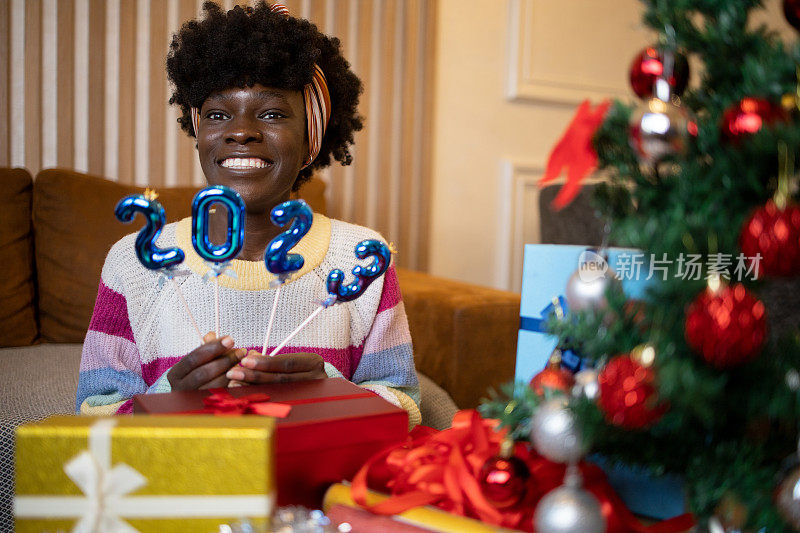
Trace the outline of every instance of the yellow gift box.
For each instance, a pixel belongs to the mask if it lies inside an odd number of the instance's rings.
[[[402,512],[394,517],[397,521],[410,524],[431,532],[444,533],[523,533],[518,530],[514,530],[491,525],[471,518],[454,514],[432,506],[418,506]],[[331,486],[325,494],[323,502],[323,510],[328,514],[333,506],[340,505],[357,509],[362,509],[354,500],[351,494],[351,488],[349,484],[339,483]],[[374,505],[389,498],[389,496],[368,489],[366,496],[366,505]],[[358,523],[353,521],[352,525],[356,530]]]
[[[257,416],[224,417],[208,416],[122,416],[110,418],[67,416],[59,416],[17,427],[16,448],[16,491],[14,505],[16,532],[62,531],[167,532],[201,531],[218,532],[220,524],[234,524],[246,520],[255,527],[265,527],[275,503],[274,458],[274,419]]]

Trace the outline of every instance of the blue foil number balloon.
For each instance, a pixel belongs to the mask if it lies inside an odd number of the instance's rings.
[[[368,266],[357,265],[351,270],[356,280],[343,286],[344,274],[340,269],[333,269],[328,275],[326,283],[328,293],[339,301],[351,301],[359,297],[367,288],[370,284],[387,270],[391,260],[391,253],[389,247],[380,240],[364,240],[355,247],[355,254],[358,259],[374,258]]]
[[[301,269],[304,263],[304,258],[299,254],[292,254],[288,252],[308,233],[313,221],[313,212],[304,200],[289,200],[274,207],[271,212],[271,220],[273,224],[281,227],[292,221],[291,227],[271,240],[266,249],[264,259],[267,270],[275,275],[286,277],[290,273]]]
[[[136,213],[141,213],[145,216],[147,223],[138,234],[135,243],[135,252],[140,262],[147,268],[153,270],[167,269],[181,263],[185,257],[184,251],[177,247],[162,249],[155,245],[165,223],[165,212],[160,202],[148,198],[143,195],[132,195],[124,198],[118,203],[115,209],[115,215],[121,222],[130,223],[135,217]]]
[[[207,261],[218,263],[224,263],[236,257],[242,249],[244,238],[245,206],[244,202],[239,194],[230,188],[221,185],[208,187],[197,193],[192,204],[192,245],[200,257]],[[226,242],[222,245],[213,244],[209,237],[209,209],[215,204],[221,204],[227,209],[227,229]]]

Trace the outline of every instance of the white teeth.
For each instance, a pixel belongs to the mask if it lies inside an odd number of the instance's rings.
[[[263,168],[267,166],[267,162],[259,158],[227,158],[221,162],[221,166],[227,168],[236,169]]]

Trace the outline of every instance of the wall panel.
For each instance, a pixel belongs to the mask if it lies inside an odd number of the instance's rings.
[[[55,142],[57,153],[54,161],[63,162],[62,165],[74,168],[74,145],[73,126],[75,118],[74,109],[75,62],[74,45],[76,41],[74,20],[75,10],[75,0],[57,0],[57,30],[55,42],[57,47],[56,54],[56,84],[58,117]]]
[[[87,87],[88,95],[84,98],[87,111],[87,125],[86,144],[79,147],[85,155],[88,165],[88,172],[102,176],[106,167],[105,160],[105,110],[106,106],[105,95],[106,59],[105,38],[106,4],[105,0],[88,0],[89,5],[88,36],[88,82]],[[76,98],[85,96],[76,93]],[[76,154],[76,160],[80,157]],[[85,168],[77,168],[83,171]]]
[[[9,97],[10,89],[9,76],[10,68],[9,63],[11,36],[10,29],[10,0],[0,0],[0,116],[7,117],[10,115]],[[8,166],[10,163],[9,125],[7,119],[0,121],[0,166]]]
[[[24,166],[34,174],[48,166],[68,167],[143,186],[201,185],[203,181],[195,153],[194,142],[177,128],[177,110],[167,104],[170,91],[163,67],[172,33],[199,12],[203,0],[0,0],[0,113],[0,165]],[[435,0],[287,0],[291,13],[311,19],[321,30],[340,39],[346,56],[365,85],[359,110],[366,118],[364,131],[357,132],[351,167],[334,166],[319,174],[328,184],[330,215],[374,228],[399,246],[398,264],[413,268],[426,269],[431,122],[433,58]],[[221,0],[223,6],[234,6],[234,0]]]
[[[24,87],[22,88],[24,101],[24,137],[18,139],[24,143],[22,151],[29,170],[33,173],[38,172],[42,164],[41,142],[42,108],[42,96],[41,69],[42,57],[41,50],[42,0],[31,0],[24,2],[24,57],[11,59],[15,62],[21,59],[24,67]]]

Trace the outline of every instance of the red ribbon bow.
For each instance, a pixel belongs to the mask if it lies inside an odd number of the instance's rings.
[[[270,416],[278,418],[285,418],[291,410],[291,406],[286,404],[270,402],[270,395],[263,393],[256,393],[243,396],[238,398],[231,395],[229,391],[223,388],[211,389],[212,394],[202,399],[203,403],[206,408],[205,410],[216,415],[232,415],[253,414],[265,416]]]
[[[479,473],[484,463],[498,452],[506,431],[497,429],[498,420],[482,420],[476,410],[462,410],[455,415],[451,428],[440,432],[427,428],[415,428],[408,442],[388,449],[373,457],[359,470],[352,482],[351,495],[356,503],[374,513],[387,515],[398,514],[417,506],[434,505],[449,512],[478,519],[496,526],[532,531],[533,514],[539,499],[547,493],[563,484],[566,465],[554,463],[526,449],[520,442],[515,448],[515,455],[527,463],[531,476],[524,499],[514,507],[502,510],[491,505],[483,495],[478,480]],[[692,516],[687,514],[650,526],[644,526],[633,516],[607,482],[604,474],[598,466],[582,462],[579,466],[583,476],[585,488],[599,500],[609,533],[674,533],[688,529],[694,524]],[[374,505],[366,504],[368,484],[379,490],[389,490],[393,496]]]
[[[572,120],[559,141],[553,148],[548,159],[545,175],[539,180],[539,187],[558,177],[566,167],[567,175],[566,181],[552,202],[552,206],[556,209],[561,209],[567,205],[576,197],[580,190],[584,179],[596,167],[598,158],[592,144],[592,138],[599,127],[602,123],[611,104],[610,100],[605,100],[592,110],[589,100],[584,100],[578,108]]]
[[[485,461],[497,452],[504,433],[494,431],[498,421],[481,419],[475,410],[465,410],[457,413],[449,430],[441,432],[436,432],[426,428],[412,432],[412,442],[392,448],[373,458],[356,474],[352,484],[352,495],[355,502],[377,514],[396,514],[416,506],[433,504],[453,513],[477,517],[485,522],[512,528],[519,519],[514,514],[502,513],[490,504],[483,495],[476,478],[477,473]],[[385,483],[394,496],[373,506],[366,506],[367,474],[370,467],[383,460],[391,478]]]

